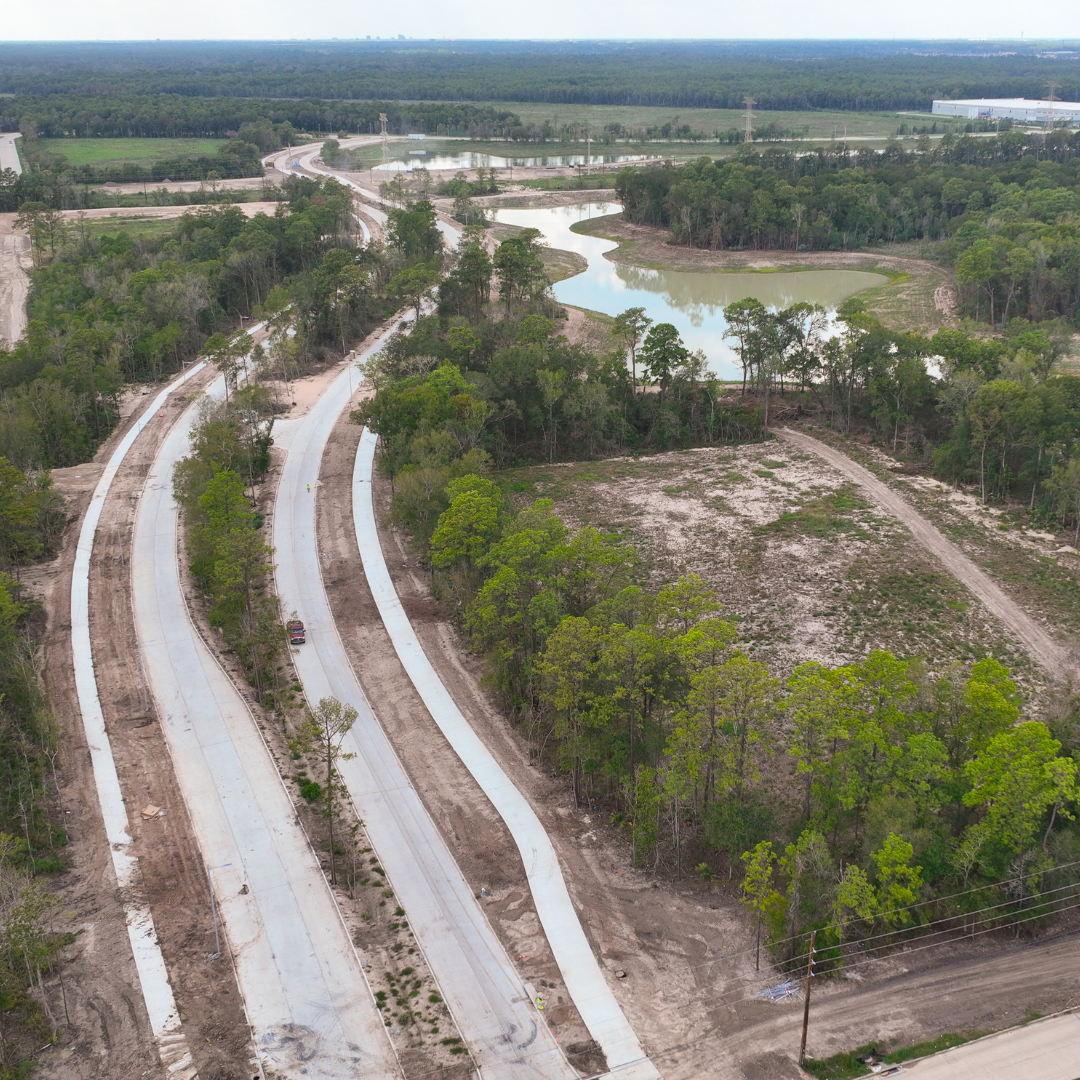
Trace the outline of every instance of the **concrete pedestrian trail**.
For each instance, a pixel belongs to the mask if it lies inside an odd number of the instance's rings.
[[[294,650],[294,662],[309,702],[332,696],[357,708],[359,717],[342,746],[356,757],[342,762],[339,771],[383,867],[472,1057],[482,1080],[572,1080],[577,1076],[533,1003],[369,705],[338,634],[323,585],[316,536],[315,502],[322,457],[329,435],[359,377],[347,366],[304,417],[275,425],[275,445],[287,451],[273,518],[278,593],[286,616],[296,615],[306,624],[307,644]],[[388,330],[363,356],[379,351],[392,332]]]
[[[382,553],[372,500],[372,474],[377,435],[365,428],[358,447],[353,478],[353,512],[356,535],[367,580],[399,658],[427,708],[448,741],[506,823],[522,858],[537,912],[571,997],[590,1033],[605,1052],[610,1072],[618,1077],[651,1078],[660,1076],[646,1055],[598,965],[570,897],[554,848],[535,812],[469,724],[431,664],[398,597]]]
[[[402,1074],[344,923],[256,721],[190,620],[178,570],[178,512],[172,497],[173,466],[189,451],[188,434],[196,416],[194,404],[164,442],[148,477],[136,516],[132,561],[134,615],[140,651],[178,779],[212,885],[219,916],[235,966],[263,1075],[300,1080],[389,1080]],[[220,378],[210,392],[222,394]]]

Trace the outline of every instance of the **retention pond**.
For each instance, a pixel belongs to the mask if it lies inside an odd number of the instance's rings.
[[[499,223],[539,229],[550,247],[577,252],[589,262],[586,271],[556,283],[553,291],[559,302],[613,316],[631,307],[642,307],[650,319],[675,325],[688,349],[704,351],[711,368],[723,379],[740,379],[741,371],[732,344],[724,336],[727,328],[722,308],[745,297],[753,297],[774,311],[801,301],[821,305],[833,317],[839,304],[853,294],[887,282],[885,275],[862,271],[830,269],[783,272],[698,272],[621,266],[603,257],[619,245],[614,241],[571,231],[575,222],[619,212],[621,208],[617,203],[590,202],[551,208],[527,209],[498,208],[494,216]]]

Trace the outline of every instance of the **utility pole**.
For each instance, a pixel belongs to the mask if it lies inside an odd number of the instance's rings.
[[[743,98],[743,103],[745,107],[744,122],[744,143],[753,143],[753,107],[757,104],[756,100],[749,96]]]
[[[382,143],[382,159],[384,163],[389,160],[389,151],[387,125],[388,119],[385,113],[379,113],[381,139]]]
[[[811,931],[804,997],[804,1012],[799,1060],[799,1066],[802,1067],[805,1061],[805,1054],[807,1037],[811,988],[811,981],[813,974],[813,966],[814,946],[816,931]]]

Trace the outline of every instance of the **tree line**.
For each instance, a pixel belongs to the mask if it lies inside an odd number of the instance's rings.
[[[349,192],[336,183],[290,178],[285,185],[286,200],[274,216],[261,214],[249,219],[235,206],[201,208],[184,214],[173,231],[153,236],[101,235],[82,223],[67,224],[42,205],[24,207],[35,249],[26,335],[9,351],[0,351],[0,453],[20,468],[52,468],[87,460],[117,422],[120,394],[130,384],[161,379],[191,361],[210,336],[261,307],[274,316],[288,309],[296,332],[274,355],[282,378],[289,380],[323,362],[336,346],[384,315],[377,256],[357,251]]]
[[[1002,912],[1004,920],[1037,902],[1055,864],[1080,857],[1080,834],[1072,824],[1076,793],[1075,730],[1067,750],[1042,721],[1022,720],[1022,702],[1008,671],[993,659],[935,670],[932,662],[901,660],[882,650],[836,669],[805,661],[784,677],[742,651],[736,624],[723,618],[714,592],[694,575],[649,592],[635,584],[638,558],[634,548],[591,527],[567,528],[546,498],[515,507],[511,494],[489,477],[468,473],[452,479],[427,548],[438,592],[457,607],[473,647],[486,656],[490,684],[530,735],[535,754],[567,775],[578,805],[605,808],[628,829],[634,862],[681,876],[693,868],[707,880],[722,873],[744,877],[744,895],[783,960],[801,950],[800,935],[824,926],[819,944],[836,947],[882,928],[916,925],[930,916],[903,910],[916,903],[1023,873],[1021,904]],[[985,892],[933,910],[954,914],[993,903]],[[1015,901],[1004,888],[994,898]]]
[[[907,152],[896,146],[881,152],[816,151],[802,156],[783,151],[749,152],[734,161],[714,162],[704,157],[683,166],[620,170],[615,187],[627,220],[667,227],[678,244],[717,249],[843,250],[917,239],[942,243],[940,257],[955,260],[964,304],[970,314],[996,324],[1015,314],[1037,320],[1059,317],[1074,319],[1080,311],[1080,281],[1075,268],[1080,258],[1080,134],[1058,132],[1044,136],[1013,133],[992,139],[944,138],[936,149]]]
[[[1044,97],[1048,81],[1059,84],[1059,97],[1077,100],[1080,86],[1072,55],[1041,56],[1039,45],[998,47],[968,43],[880,42],[865,43],[689,42],[368,42],[182,43],[105,44],[42,48],[31,43],[5,45],[0,56],[0,92],[28,95],[86,94],[105,91],[233,98],[314,98],[441,101],[516,101],[741,109],[743,97],[750,92],[764,109],[928,109],[934,97]]]
[[[138,90],[120,93],[113,90],[104,92],[20,93],[0,99],[0,130],[19,130],[50,138],[152,137],[228,138],[238,136],[258,145],[264,152],[282,145],[292,145],[297,133],[379,134],[381,113],[386,114],[391,134],[423,133],[449,135],[465,135],[521,126],[514,113],[488,105],[459,102],[425,102],[385,100],[342,101],[304,95],[280,99],[262,94],[219,96]]]

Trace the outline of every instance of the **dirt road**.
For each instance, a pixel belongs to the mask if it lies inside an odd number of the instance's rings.
[[[142,893],[149,906],[194,1060],[202,1076],[244,1076],[251,1053],[248,1028],[230,964],[206,962],[214,941],[205,873],[138,661],[130,604],[130,533],[137,499],[159,443],[188,403],[186,393],[177,393],[161,410],[164,414],[139,436],[121,465],[101,511],[90,569],[89,595],[95,678],[128,817],[133,851],[142,870]],[[46,676],[50,702],[67,727],[59,762],[60,798],[68,840],[66,859],[71,868],[56,882],[75,941],[65,951],[64,990],[54,984],[54,1008],[66,997],[74,1034],[40,1056],[39,1073],[57,1080],[108,1080],[120,1076],[164,1078],[128,938],[124,907],[131,898],[118,888],[95,786],[89,746],[81,723],[72,662],[71,583],[79,519],[108,457],[126,434],[130,421],[115,432],[93,462],[54,472],[55,485],[69,497],[73,516],[60,557],[34,570],[33,591],[43,599],[48,616]],[[163,817],[146,820],[137,812],[151,802],[167,810]]]
[[[30,244],[27,235],[13,231],[13,214],[2,214],[0,218],[0,348],[12,345],[20,339],[26,327],[26,303],[29,290]]]
[[[1020,642],[1036,662],[1054,678],[1063,681],[1077,678],[1076,658],[1017,604],[973,562],[894,490],[845,455],[811,436],[784,428],[775,431],[784,440],[822,457],[865,489],[877,503],[903,523],[922,546],[940,560],[945,569],[982,601],[985,605]]]

